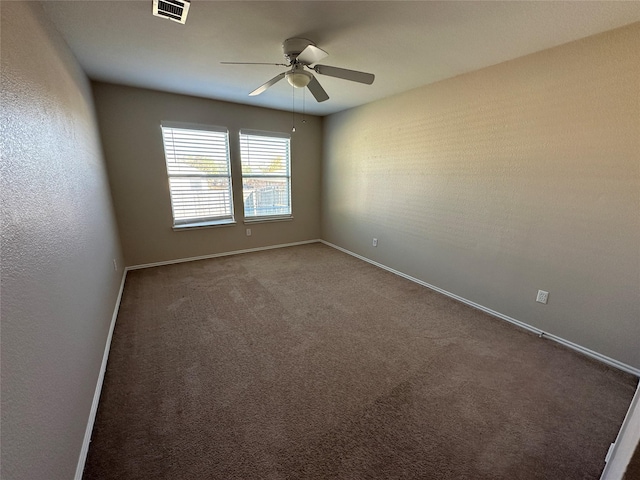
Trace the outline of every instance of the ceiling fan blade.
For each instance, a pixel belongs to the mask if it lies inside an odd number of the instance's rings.
[[[220,62],[220,64],[244,65],[268,65],[283,66],[287,67],[290,65],[279,63],[272,63],[252,62]]]
[[[270,87],[285,77],[285,72],[283,72],[262,85],[250,93],[249,96],[254,96],[258,95],[262,93]]]
[[[368,73],[351,70],[335,67],[323,65],[317,65],[312,69],[320,74],[366,84],[372,84],[375,78],[375,75]]]
[[[328,100],[329,96],[314,76],[307,86],[307,87],[317,101],[318,102],[322,102]]]
[[[307,45],[297,57],[297,61],[303,64],[308,65],[313,64],[319,61],[328,56],[327,52],[319,48],[314,45]]]

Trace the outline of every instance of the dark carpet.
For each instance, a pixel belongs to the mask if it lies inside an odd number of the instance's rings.
[[[637,384],[637,379],[320,243],[128,272],[84,477],[86,479],[598,479],[610,443],[615,439]]]

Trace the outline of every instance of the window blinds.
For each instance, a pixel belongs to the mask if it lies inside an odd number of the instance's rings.
[[[162,130],[174,223],[174,226],[184,226],[211,223],[227,220],[233,221],[233,206],[228,133],[226,128],[211,127],[193,128],[179,128],[166,123],[162,124]]]
[[[291,216],[291,206],[290,183],[291,176],[290,167],[290,136],[285,134],[258,132],[243,130],[240,134],[240,143],[243,183],[244,214],[246,218]]]

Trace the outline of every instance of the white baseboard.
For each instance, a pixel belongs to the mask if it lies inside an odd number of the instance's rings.
[[[112,338],[124,288],[127,272],[126,268],[123,273],[122,278],[113,313],[106,342],[101,366],[91,407],[84,438],[74,478],[76,480],[82,480],[83,473],[86,461],[97,411],[104,379]]]
[[[390,272],[435,291],[468,305],[474,308],[511,323],[568,347],[585,355],[626,372],[634,375],[640,378],[640,369],[631,366],[582,346],[560,337],[537,328],[526,323],[486,307],[447,291],[404,273],[396,270],[324,240],[320,240],[321,243],[341,251]]]
[[[239,250],[193,257],[184,258],[152,263],[135,265],[126,268],[127,271],[147,268],[166,265],[195,261],[220,257],[254,252],[287,247],[322,242],[318,239],[313,239],[304,241],[282,244]]]

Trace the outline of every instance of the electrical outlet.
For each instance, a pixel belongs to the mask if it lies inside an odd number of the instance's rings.
[[[373,247],[377,247],[378,243],[378,239],[377,238],[373,238],[373,239],[372,243]]]
[[[246,231],[246,236],[251,236],[252,234],[252,232],[250,228],[247,228]]]
[[[547,304],[548,300],[549,292],[541,290],[538,290],[536,301],[543,304]]]
[[[117,271],[117,263],[116,259],[113,259],[113,265],[114,271]]]

